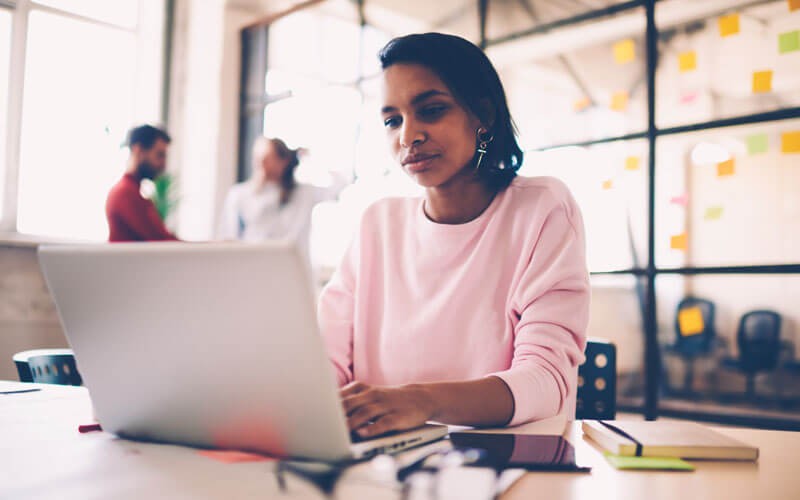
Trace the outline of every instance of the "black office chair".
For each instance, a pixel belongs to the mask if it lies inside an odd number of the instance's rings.
[[[776,312],[768,310],[756,310],[745,313],[740,320],[737,332],[737,340],[739,351],[738,359],[729,357],[722,361],[722,366],[746,374],[746,394],[749,399],[755,399],[755,377],[758,373],[773,371],[778,368],[781,352],[785,346],[780,339],[780,333],[782,320],[781,315]]]
[[[717,336],[715,326],[715,304],[709,300],[695,297],[686,297],[680,301],[676,309],[675,324],[676,339],[674,344],[666,346],[665,351],[676,355],[683,360],[685,366],[683,386],[684,395],[689,395],[693,393],[695,370],[695,361],[699,358],[715,356],[720,350],[724,350],[724,343]],[[687,320],[681,321],[681,313],[692,315],[694,308],[700,312],[700,323],[686,326]]]
[[[18,353],[12,356],[17,368],[20,381],[29,382],[78,386],[82,385],[82,379],[77,369],[74,356],[71,349],[37,349]]]
[[[585,351],[586,361],[578,368],[578,383],[576,409],[576,419],[603,419],[614,420],[616,412],[616,346],[609,342],[596,339],[587,342]]]

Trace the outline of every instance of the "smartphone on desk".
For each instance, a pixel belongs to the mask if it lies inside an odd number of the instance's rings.
[[[521,468],[534,471],[558,471],[589,472],[591,468],[577,463],[575,449],[567,440],[560,436],[513,434],[462,432],[456,432],[449,435],[454,449],[478,449],[484,451],[480,460],[470,465],[489,467],[499,470],[510,468]]]

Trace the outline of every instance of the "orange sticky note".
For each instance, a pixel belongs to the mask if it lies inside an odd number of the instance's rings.
[[[719,177],[726,176],[732,176],[735,172],[735,162],[734,157],[728,160],[717,164],[717,174]]]
[[[682,336],[690,336],[702,333],[705,328],[702,310],[698,307],[689,307],[679,311],[678,318],[679,329]]]
[[[612,96],[610,107],[612,110],[619,111],[623,111],[627,108],[628,98],[628,93],[625,91],[618,91],[620,92],[615,92]]]
[[[573,107],[574,111],[581,111],[587,108],[591,104],[591,100],[587,97],[583,97],[573,102]]]
[[[613,47],[614,58],[617,64],[625,64],[631,62],[635,57],[635,42],[631,39],[625,39],[614,44]]]
[[[735,13],[725,16],[723,16],[718,19],[718,23],[720,36],[725,37],[733,35],[739,33],[740,29],[739,20],[739,15]]]
[[[233,450],[201,450],[196,453],[202,456],[224,463],[256,462],[263,461],[271,461],[275,460],[274,458],[256,454]]]
[[[606,190],[612,189],[613,185],[613,181],[611,180],[605,180],[607,181],[603,181],[602,186],[603,189]]]
[[[680,72],[687,72],[692,71],[696,69],[696,51],[687,51],[679,54],[679,66]]]
[[[772,82],[773,70],[765,70],[763,71],[757,71],[753,73],[752,87],[753,93],[761,93],[770,92],[772,89]]]
[[[686,250],[688,247],[688,236],[686,232],[681,234],[672,236],[671,238],[670,245],[671,249],[680,250]]]
[[[781,149],[782,153],[800,153],[800,131],[791,131],[789,132],[785,132],[781,134]]]
[[[800,9],[800,0],[788,0],[788,4],[789,8],[790,11],[794,11]]]
[[[634,156],[630,156],[626,158],[625,167],[626,170],[633,171],[638,170],[640,166],[640,161],[639,157]]]

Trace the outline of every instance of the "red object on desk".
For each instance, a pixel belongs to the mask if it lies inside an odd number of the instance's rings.
[[[100,424],[96,423],[92,424],[79,425],[78,429],[79,433],[85,433],[98,431],[102,431]]]

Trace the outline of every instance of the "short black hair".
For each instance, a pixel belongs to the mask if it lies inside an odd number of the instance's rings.
[[[170,143],[171,139],[165,130],[154,126],[145,124],[145,125],[136,126],[128,131],[126,138],[125,145],[131,148],[135,145],[139,145],[145,149],[151,149],[158,139]]]
[[[457,36],[435,33],[405,35],[390,40],[378,54],[383,70],[396,63],[420,64],[433,71],[453,93],[456,100],[486,125],[493,138],[481,163],[478,175],[491,188],[502,190],[511,183],[522,163],[523,153],[517,142],[515,126],[511,117],[503,87],[497,72],[483,51],[471,42]]]

